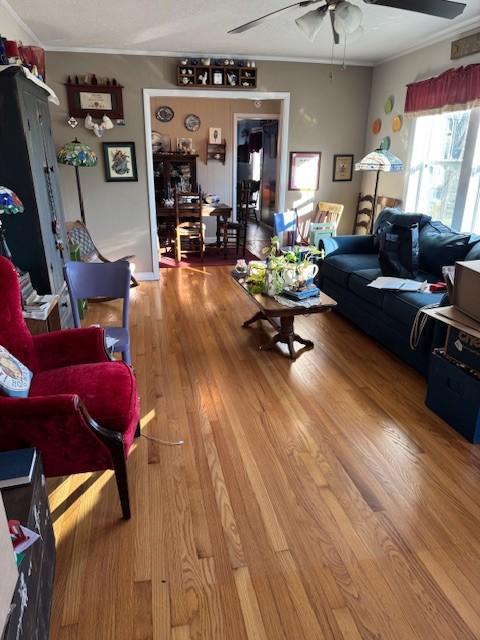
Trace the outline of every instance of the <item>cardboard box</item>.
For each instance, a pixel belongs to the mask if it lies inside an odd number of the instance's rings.
[[[445,353],[452,358],[459,362],[476,371],[480,371],[480,338],[476,337],[465,331],[452,326],[448,326],[445,348]]]
[[[480,323],[480,260],[471,260],[473,261],[456,262],[453,297],[453,306],[466,315]]]

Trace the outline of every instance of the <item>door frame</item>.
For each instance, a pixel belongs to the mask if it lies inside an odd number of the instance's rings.
[[[236,203],[237,199],[237,174],[238,152],[238,136],[237,134],[238,122],[242,120],[278,120],[278,126],[277,155],[276,172],[276,182],[275,205],[280,212],[285,209],[285,197],[286,189],[280,189],[280,178],[282,174],[281,162],[284,155],[289,155],[281,153],[281,113],[274,114],[252,113],[233,113],[233,151],[234,155],[232,164],[233,172],[232,199],[232,204]],[[280,204],[280,193],[284,194],[283,202]]]
[[[143,88],[146,163],[147,171],[148,198],[150,214],[150,225],[152,264],[152,279],[158,280],[160,275],[157,245],[157,225],[153,165],[153,154],[151,138],[152,131],[151,120],[151,98],[158,97],[178,97],[218,99],[245,99],[253,101],[279,100],[281,104],[279,123],[279,159],[278,168],[279,174],[277,182],[278,195],[277,204],[279,211],[284,209],[287,189],[288,169],[288,138],[290,103],[290,92],[276,92],[241,90],[189,89],[153,89]],[[236,163],[232,163],[234,170],[236,175]],[[234,185],[236,198],[236,183]],[[233,131],[235,136],[236,126]],[[248,114],[252,116],[257,114]]]

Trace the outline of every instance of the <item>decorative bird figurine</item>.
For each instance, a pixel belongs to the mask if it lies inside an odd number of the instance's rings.
[[[86,116],[84,125],[86,129],[91,130],[98,138],[102,137],[105,130],[109,130],[113,128],[114,124],[108,116],[104,115],[100,124],[95,123],[92,118],[90,114]]]

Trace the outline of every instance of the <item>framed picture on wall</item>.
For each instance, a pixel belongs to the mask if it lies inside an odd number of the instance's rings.
[[[210,127],[209,130],[209,144],[221,144],[222,142],[222,129],[217,127]]]
[[[134,142],[105,142],[103,145],[105,176],[106,181],[110,182],[133,181],[138,181],[137,167]]]
[[[342,181],[351,181],[353,176],[354,154],[335,154],[333,162],[333,182]]]
[[[318,190],[319,186],[321,152],[290,152],[289,183],[289,190],[300,191],[313,191]]]

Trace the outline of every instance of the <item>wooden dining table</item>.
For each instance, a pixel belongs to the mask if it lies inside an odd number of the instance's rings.
[[[223,239],[221,232],[223,222],[224,230],[228,221],[232,215],[232,207],[224,203],[210,204],[206,203],[202,203],[202,217],[216,217],[216,245],[217,249],[220,249],[222,245],[222,240],[225,241],[225,232]],[[166,207],[157,207],[157,220],[163,218],[175,217],[175,207]],[[186,218],[192,217],[191,211],[189,211],[188,204],[182,204],[181,208],[179,211],[179,217]]]

